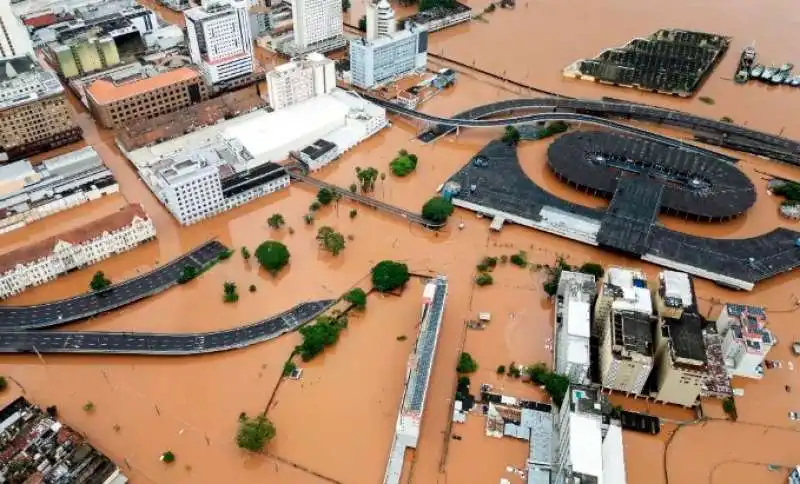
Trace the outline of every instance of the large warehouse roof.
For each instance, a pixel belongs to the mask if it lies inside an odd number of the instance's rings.
[[[271,152],[284,146],[291,140],[302,139],[317,133],[309,142],[323,134],[345,124],[345,117],[351,108],[331,95],[321,95],[305,101],[270,113],[265,112],[260,116],[254,117],[247,122],[228,127],[224,132],[224,136],[239,139],[248,151],[255,157]]]

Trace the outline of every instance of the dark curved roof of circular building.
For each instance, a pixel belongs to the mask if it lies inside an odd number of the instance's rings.
[[[620,177],[640,176],[661,182],[664,187],[661,203],[661,210],[704,219],[728,219],[743,213],[754,204],[756,197],[755,189],[750,179],[733,165],[713,156],[686,151],[638,138],[600,131],[583,131],[564,134],[554,141],[548,149],[548,165],[557,176],[571,184],[589,189],[606,198],[613,198]]]

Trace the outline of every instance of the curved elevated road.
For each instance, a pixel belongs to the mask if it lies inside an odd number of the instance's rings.
[[[418,213],[414,213],[386,203],[371,197],[366,196],[359,193],[354,193],[347,189],[320,180],[301,173],[297,164],[287,165],[289,169],[291,178],[300,181],[307,183],[318,188],[325,188],[330,190],[335,193],[363,204],[404,218],[411,222],[433,229],[437,229],[442,227],[447,223],[434,223],[424,218]]]
[[[443,118],[403,107],[389,101],[362,94],[361,96],[383,107],[389,111],[415,119],[453,128],[460,127],[483,128],[529,124],[540,122],[553,121],[575,122],[589,124],[609,128],[637,136],[652,141],[684,150],[696,152],[705,155],[709,155],[732,162],[735,158],[639,128],[591,115],[568,112],[561,112],[539,113],[507,118],[495,119]],[[483,116],[515,110],[530,108],[524,105],[524,100],[513,100],[499,103],[503,105],[494,112],[486,112]],[[543,101],[536,99],[531,101]],[[563,99],[557,102],[565,102]]]
[[[199,270],[216,259],[220,254],[228,249],[218,241],[211,240],[189,252],[147,273],[111,286],[103,291],[86,293],[70,298],[47,303],[28,306],[8,306],[0,305],[0,330],[16,330],[39,329],[61,325],[95,316],[107,311],[113,310],[161,292],[178,283],[178,279],[186,267],[194,267]]]
[[[336,300],[321,300],[298,304],[289,310],[267,319],[244,326],[215,332],[176,334],[152,333],[96,332],[30,331],[0,331],[0,353],[40,353],[118,354],[137,355],[164,355],[181,356],[226,351],[245,347],[272,339],[296,329],[330,307]]]
[[[536,98],[507,100],[474,107],[454,116],[454,120],[474,120],[511,111],[531,109],[568,110],[580,114],[596,116],[614,116],[661,124],[717,135],[718,139],[700,135],[701,140],[725,146],[729,144],[735,149],[759,154],[763,150],[783,161],[800,165],[800,142],[730,123],[710,119],[678,111],[653,106],[610,99],[595,100],[560,98]],[[468,126],[463,124],[458,125],[443,123],[436,123],[441,125],[440,132],[436,137],[450,133],[456,126]],[[728,156],[719,154],[720,158]],[[366,96],[375,101],[374,97]]]

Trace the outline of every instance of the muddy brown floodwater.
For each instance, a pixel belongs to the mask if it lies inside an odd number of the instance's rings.
[[[437,236],[395,218],[344,201],[321,210],[313,227],[301,220],[316,193],[300,184],[191,227],[180,227],[151,194],[116,148],[112,133],[100,129],[73,98],[78,123],[120,182],[121,194],[49,218],[0,238],[3,250],[103,215],[124,202],[141,202],[156,223],[158,240],[13,298],[8,304],[30,304],[84,292],[93,271],[102,270],[114,280],[134,277],[215,236],[237,253],[189,284],[99,318],[66,327],[76,329],[182,332],[228,328],[281,311],[304,299],[334,297],[365,280],[372,265],[385,258],[406,261],[414,271],[443,273],[450,279],[450,291],[417,451],[409,456],[404,483],[489,482],[507,476],[506,466],[523,467],[527,450],[523,443],[485,437],[481,418],[471,415],[465,425],[452,428],[463,440],[453,441],[447,434],[456,382],[455,365],[462,347],[476,358],[481,368],[472,377],[473,393],[484,381],[518,397],[545,399],[538,388],[494,373],[497,366],[551,360],[552,307],[541,289],[541,273],[504,264],[494,270],[495,285],[477,289],[472,282],[475,264],[485,255],[509,255],[524,249],[533,264],[550,264],[560,253],[575,265],[586,261],[643,267],[653,280],[659,269],[640,261],[519,227],[507,226],[499,233],[488,232],[489,221],[457,209],[450,226]],[[262,345],[223,354],[181,358],[1,355],[0,373],[11,376],[28,398],[42,405],[56,404],[63,418],[124,467],[134,483],[375,483],[382,478],[420,307],[421,284],[413,280],[401,298],[370,296],[367,312],[353,318],[338,344],[304,367],[303,379],[281,383],[268,413],[279,433],[264,457],[238,451],[233,441],[239,413],[263,412],[279,382],[283,363],[300,339],[294,333]],[[515,11],[498,10],[480,21],[431,35],[431,50],[524,82],[575,96],[612,96],[682,109],[713,118],[726,115],[754,127],[800,138],[800,129],[792,117],[800,105],[797,90],[751,85],[737,86],[728,80],[741,47],[755,39],[762,61],[779,63],[797,60],[793,42],[800,7],[790,2],[697,1],[677,0],[668,4],[610,0],[602,3],[546,0],[518,3]],[[800,461],[800,443],[786,412],[800,410],[797,394],[783,391],[786,384],[800,389],[798,374],[787,366],[767,371],[763,381],[733,381],[746,395],[737,398],[738,424],[713,419],[702,427],[666,425],[658,437],[624,433],[629,482],[678,484],[779,482],[763,470],[767,463],[788,466]],[[567,63],[664,27],[700,29],[734,35],[732,49],[703,88],[716,105],[564,80],[559,73]],[[496,129],[466,131],[428,146],[415,140],[419,126],[397,118],[392,128],[368,140],[317,175],[344,187],[355,181],[355,167],[374,166],[389,176],[376,184],[375,197],[414,211],[455,171],[500,131]],[[790,361],[789,342],[800,338],[796,323],[800,287],[793,273],[759,284],[751,294],[728,291],[702,280],[695,281],[701,312],[715,318],[721,300],[764,305],[779,341],[769,358]],[[661,217],[668,227],[716,237],[748,237],[778,226],[798,228],[776,215],[777,199],[768,195],[757,169],[800,179],[798,169],[743,155],[740,167],[755,182],[760,198],[747,216],[722,225],[702,225]],[[463,72],[456,86],[423,105],[425,112],[449,115],[477,104],[531,94]],[[522,143],[519,152],[524,172],[552,194],[589,206],[603,206],[606,202],[573,192],[553,177],[546,168],[547,141]],[[290,266],[274,279],[238,255],[239,248],[273,238],[285,242],[293,255]],[[313,235],[325,224],[353,238],[338,258],[320,252]],[[419,155],[417,172],[402,180],[389,174],[388,164],[400,148]],[[622,405],[678,421],[691,420],[692,412],[623,399]],[[463,323],[483,310],[493,314],[486,330],[466,330]],[[234,305],[222,303],[223,282],[236,282],[242,298]],[[281,212],[295,232],[269,230],[266,218]],[[703,402],[708,416],[724,419],[718,401]],[[175,464],[165,465],[157,459],[168,448],[178,456]],[[364,7],[357,3],[348,15],[355,24]],[[87,415],[81,406],[91,399],[97,410]],[[260,52],[259,63],[269,66],[274,60]]]

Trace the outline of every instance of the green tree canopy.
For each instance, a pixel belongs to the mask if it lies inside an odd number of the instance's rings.
[[[290,260],[290,253],[285,245],[277,241],[265,241],[256,248],[255,255],[261,266],[273,275],[277,274]]]
[[[317,200],[323,205],[329,205],[333,201],[335,197],[335,193],[331,190],[323,187],[319,191],[317,195]]]
[[[410,154],[405,150],[401,150],[397,157],[392,161],[390,163],[390,169],[395,176],[403,177],[413,172],[416,168],[418,159],[416,155]]]
[[[275,428],[271,421],[265,416],[261,414],[255,417],[240,419],[239,426],[236,438],[238,447],[253,452],[260,452],[264,447],[276,434]]]
[[[375,182],[379,176],[378,170],[373,167],[368,167],[364,169],[357,167],[356,170],[357,177],[361,187],[361,191],[366,193],[374,190],[374,186]]]
[[[275,213],[268,218],[267,222],[270,227],[274,229],[278,229],[285,224],[284,217],[279,213]]]
[[[475,372],[478,368],[478,363],[474,360],[470,354],[466,352],[462,352],[459,357],[459,361],[457,367],[457,372],[462,374]]]
[[[173,452],[168,450],[168,451],[164,452],[161,457],[161,460],[166,463],[171,463],[175,461],[175,456]]]
[[[597,263],[587,262],[580,266],[579,272],[592,275],[598,280],[602,278],[604,274],[604,270],[603,266]]]
[[[178,279],[178,283],[184,284],[194,279],[198,274],[198,269],[193,266],[185,266],[183,270]]]
[[[565,396],[569,386],[569,378],[563,375],[549,371],[545,364],[540,362],[527,368],[526,372],[532,382],[542,385],[555,403],[560,406]]]
[[[381,292],[390,292],[405,285],[410,278],[407,264],[396,262],[389,260],[385,260],[380,262],[372,268],[371,273],[372,283],[375,289]]]
[[[328,226],[323,226],[318,231],[316,239],[319,241],[320,247],[336,256],[344,249],[346,244],[344,236]]]
[[[319,316],[313,325],[308,325],[300,328],[299,332],[303,338],[303,342],[296,348],[304,362],[309,361],[324,350],[325,347],[335,344],[338,340],[339,334],[346,324],[346,319],[327,316]]]
[[[100,291],[109,287],[112,283],[110,279],[108,279],[102,271],[97,271],[93,276],[90,283],[90,288],[94,291]]]
[[[358,22],[358,29],[362,32],[366,32],[367,28],[367,22],[366,15],[362,15]]]
[[[511,125],[505,127],[504,133],[502,137],[502,141],[510,144],[515,145],[519,143],[521,136],[517,128]]]
[[[422,217],[431,222],[436,223],[442,223],[446,221],[453,212],[454,208],[451,202],[439,196],[432,198],[425,203],[422,208]]]
[[[344,299],[352,304],[356,308],[361,310],[365,309],[367,302],[367,294],[360,288],[352,288],[344,297]]]
[[[351,4],[350,0],[342,0],[342,12],[348,12],[351,6]]]

